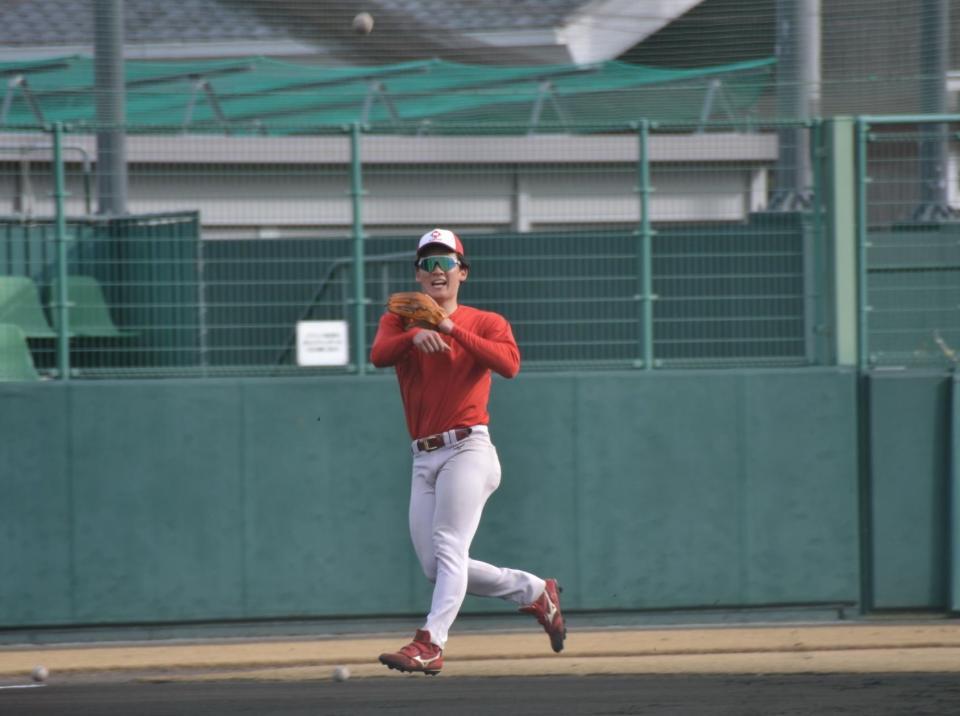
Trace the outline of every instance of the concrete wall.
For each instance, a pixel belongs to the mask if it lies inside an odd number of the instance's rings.
[[[165,622],[242,618],[423,613],[430,592],[412,553],[405,523],[410,458],[395,378],[386,374],[357,378],[0,384],[0,626]],[[569,609],[627,609],[858,601],[855,375],[845,370],[526,374],[513,381],[494,381],[492,432],[504,466],[503,486],[491,499],[472,552],[480,559],[560,577]],[[499,610],[497,604],[470,598],[466,610]]]

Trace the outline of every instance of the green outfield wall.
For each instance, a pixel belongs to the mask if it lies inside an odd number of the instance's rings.
[[[409,546],[406,511],[410,456],[395,379],[388,374],[351,378],[0,383],[0,627],[423,613],[430,593]],[[491,499],[472,552],[478,558],[561,578],[570,610],[605,610],[859,602],[861,585],[856,372],[838,368],[756,371],[544,373],[494,381],[492,433],[503,463],[503,485]],[[466,611],[497,610],[496,603],[469,598]]]
[[[951,565],[953,522],[951,506],[951,467],[955,460],[955,381],[951,375],[940,372],[911,372],[872,373],[869,379],[869,401],[870,479],[864,496],[868,506],[870,542],[867,599],[871,609],[947,609],[950,598]]]

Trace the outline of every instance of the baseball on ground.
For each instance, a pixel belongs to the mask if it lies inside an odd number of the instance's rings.
[[[348,667],[340,665],[336,667],[333,671],[333,679],[338,682],[345,681],[350,678],[350,671]]]
[[[46,681],[49,675],[49,671],[46,667],[42,665],[38,665],[33,668],[31,674],[32,680],[39,683]]]
[[[352,24],[354,31],[359,34],[367,34],[371,32],[373,28],[374,22],[372,15],[367,12],[360,12],[354,18]]]

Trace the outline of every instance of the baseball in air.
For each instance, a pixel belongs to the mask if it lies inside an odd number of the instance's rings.
[[[350,671],[348,667],[340,665],[336,667],[333,671],[333,677],[334,681],[341,682],[348,680],[350,677]]]
[[[34,682],[41,683],[45,682],[49,676],[49,672],[47,668],[43,665],[39,665],[34,667],[31,673],[31,676]]]
[[[352,24],[353,30],[358,34],[368,34],[373,30],[374,22],[372,15],[367,12],[360,12],[354,18]]]

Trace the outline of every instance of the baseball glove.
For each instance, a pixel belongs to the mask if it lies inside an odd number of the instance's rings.
[[[388,311],[404,318],[406,328],[417,326],[435,329],[447,316],[446,312],[429,295],[419,292],[398,292],[390,295],[387,304]]]

